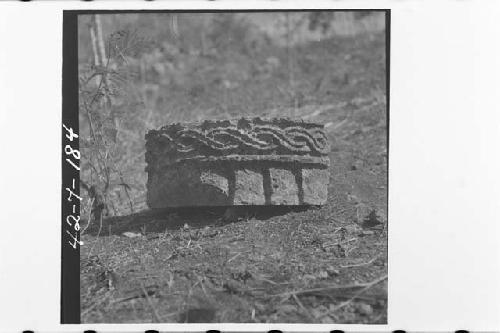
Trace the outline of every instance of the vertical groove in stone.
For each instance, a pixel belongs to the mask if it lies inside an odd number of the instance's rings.
[[[234,203],[235,194],[236,188],[236,173],[235,168],[227,168],[226,175],[227,173],[228,185],[228,200],[229,204],[233,205]]]
[[[297,185],[298,193],[298,197],[299,205],[303,205],[304,203],[304,191],[303,184],[302,169],[299,167],[297,167],[293,169],[293,172],[295,176],[295,180]]]
[[[262,169],[263,181],[263,185],[265,200],[265,204],[270,206],[271,202],[272,188],[269,167],[265,167]]]

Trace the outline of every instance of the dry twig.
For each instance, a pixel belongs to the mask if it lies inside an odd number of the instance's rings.
[[[362,284],[355,284],[335,286],[326,287],[301,290],[294,291],[277,294],[271,295],[269,296],[274,297],[282,296],[299,295],[303,295],[313,293],[321,292],[325,292],[337,290],[347,289],[364,288],[361,290],[365,291],[364,289],[368,287],[372,287],[373,285],[377,284],[386,279],[387,279],[387,275],[370,282]]]
[[[341,268],[345,268],[358,267],[369,265],[379,258],[381,256],[379,255],[378,255],[369,260],[369,261],[357,264],[347,265],[340,266]]]
[[[387,275],[384,276],[373,281],[369,283],[367,283],[365,287],[357,292],[350,298],[348,300],[341,303],[330,312],[334,312],[345,306],[349,304],[355,299],[363,293],[375,285],[387,279]]]
[[[154,318],[157,323],[161,323],[162,321],[157,312],[155,308],[152,303],[148,293],[145,288],[142,282],[141,281],[140,285],[146,299],[150,308]]]
[[[310,320],[314,320],[313,316],[310,313],[304,306],[297,296],[298,295],[294,294],[292,295],[295,301],[306,315]]]

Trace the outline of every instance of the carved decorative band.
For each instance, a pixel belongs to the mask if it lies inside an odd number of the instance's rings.
[[[233,154],[256,155],[287,155],[291,154],[319,156],[327,156],[330,147],[322,125],[281,119],[265,120],[258,118],[249,119],[243,118],[237,121],[208,121],[198,124],[191,124],[183,125],[177,124],[165,126],[158,130],[150,131],[146,136],[149,150],[154,151],[156,143],[160,144],[162,153],[166,153],[189,157],[201,155],[206,156],[217,156]]]

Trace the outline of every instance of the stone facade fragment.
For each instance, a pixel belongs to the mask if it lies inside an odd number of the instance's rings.
[[[321,205],[326,202],[329,177],[328,167],[330,162],[328,157],[329,145],[322,125],[286,119],[243,118],[238,120],[206,121],[199,123],[167,125],[157,130],[150,131],[146,136],[146,157],[148,178],[147,189],[147,203],[152,208],[203,206],[276,205]]]

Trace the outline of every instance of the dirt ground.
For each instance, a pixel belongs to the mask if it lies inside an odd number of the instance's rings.
[[[385,324],[387,320],[387,133],[385,82],[385,34],[372,34],[355,38],[336,38],[326,42],[296,46],[297,75],[296,90],[292,97],[271,88],[289,79],[278,72],[267,78],[246,83],[233,91],[227,102],[227,109],[234,110],[237,105],[252,105],[238,112],[227,112],[231,116],[292,116],[324,124],[332,145],[327,205],[302,209],[250,209],[228,216],[223,209],[179,211],[143,211],[104,219],[103,224],[92,223],[82,237],[84,244],[81,248],[81,323],[205,322],[262,323],[348,323]],[[213,91],[208,93],[199,103],[209,107]],[[139,163],[138,169],[128,173],[141,172],[140,181],[145,180],[144,165]]]

